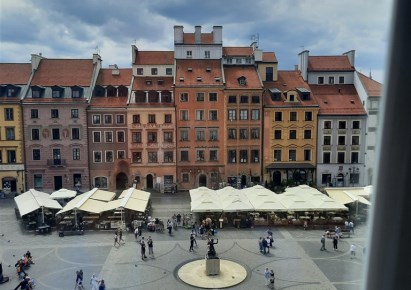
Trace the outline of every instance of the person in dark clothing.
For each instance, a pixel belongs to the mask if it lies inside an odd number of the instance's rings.
[[[105,290],[106,289],[104,280],[102,280],[100,281],[99,290]]]
[[[189,252],[194,251],[194,249],[193,249],[195,237],[193,233],[190,235],[190,245]]]
[[[27,274],[25,274],[24,279],[13,289],[15,290],[19,289],[19,286],[21,290],[28,290],[32,289],[32,288],[29,283],[30,279],[30,278],[27,277]]]
[[[267,245],[267,241],[264,237],[262,240],[263,249],[263,253],[266,254],[267,252],[267,248],[269,252],[268,243]]]
[[[143,261],[146,257],[147,258],[145,254],[145,249],[146,245],[144,239],[144,237],[142,237],[140,242],[141,248],[141,256]]]
[[[333,238],[333,244],[334,250],[338,250],[338,237],[336,234]]]

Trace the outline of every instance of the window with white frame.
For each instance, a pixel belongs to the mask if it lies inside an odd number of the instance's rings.
[[[41,160],[41,150],[39,149],[33,149],[32,152],[32,160],[37,161]]]
[[[323,138],[323,145],[331,145],[331,136],[329,135],[324,135]]]
[[[117,159],[125,159],[126,157],[125,150],[117,150]]]
[[[256,139],[260,139],[260,129],[258,128],[251,128],[250,130],[250,134],[251,134],[250,138],[256,140]]]
[[[213,92],[209,93],[209,100],[210,102],[214,102],[217,101],[217,93]]]
[[[188,102],[189,97],[188,93],[181,93],[180,96],[180,102]]]
[[[104,117],[104,124],[112,124],[112,115],[108,114],[105,114]]]
[[[360,136],[356,135],[354,135],[350,138],[352,139],[351,141],[351,145],[360,145],[359,139],[360,141]]]
[[[201,121],[205,120],[204,119],[204,110],[196,110],[196,120]]]
[[[80,148],[73,148],[72,150],[73,160],[80,160]]]
[[[125,141],[125,132],[123,131],[117,131],[117,142],[122,143],[126,142]]]
[[[180,161],[189,161],[189,151],[187,150],[181,150],[180,153]]]
[[[323,124],[323,128],[326,129],[332,129],[332,122],[328,120],[326,121],[324,121]]]
[[[101,123],[101,115],[92,115],[92,124],[95,125],[100,125]]]
[[[189,119],[189,111],[187,110],[180,110],[180,120],[184,121],[188,121]]]
[[[199,141],[205,141],[205,129],[196,129],[196,140]]]
[[[216,121],[218,120],[217,116],[218,112],[217,110],[209,110],[209,120]]]
[[[246,128],[240,128],[239,131],[239,138],[240,140],[244,140],[248,139],[248,129]]]
[[[193,51],[190,50],[186,51],[186,58],[192,58],[192,52]]]
[[[234,109],[229,109],[228,112],[228,120],[236,120],[236,110]]]
[[[237,130],[234,128],[229,128],[228,131],[228,138],[229,140],[233,140],[237,139],[236,134]]]
[[[142,152],[132,152],[132,163],[141,163],[142,161]]]
[[[207,59],[211,58],[210,57],[210,51],[207,50],[203,52],[205,53],[204,57]]]
[[[200,92],[196,93],[196,98],[197,102],[204,102],[204,92]]]
[[[248,120],[248,110],[246,109],[240,109],[240,120]]]
[[[275,149],[274,152],[274,161],[281,161],[281,159],[282,151],[279,149]]]
[[[79,110],[77,109],[71,109],[71,118],[79,118]]]
[[[125,116],[122,114],[118,114],[120,115],[116,115],[116,124],[125,124]]]
[[[141,143],[142,141],[142,132],[140,131],[136,132],[132,132],[132,143]]]
[[[147,134],[148,143],[157,143],[157,132],[153,132],[149,131]]]
[[[102,161],[102,152],[100,151],[94,151],[93,154],[93,159],[94,163],[101,163]]]
[[[181,129],[183,130],[180,130],[180,140],[183,141],[188,141],[189,139],[189,130],[185,129]]]
[[[209,154],[210,155],[209,158],[210,161],[218,161],[218,150],[212,149],[210,149]]]
[[[323,163],[326,164],[330,164],[331,162],[331,153],[329,152],[323,152]]]
[[[252,109],[251,112],[251,120],[259,120],[260,118],[260,110],[258,109]]]
[[[210,142],[211,141],[217,141],[218,139],[218,129],[209,129]]]
[[[197,149],[196,152],[196,161],[205,161],[205,150],[201,149]]]
[[[71,139],[74,140],[80,140],[80,128],[71,128]]]
[[[164,132],[164,142],[167,143],[172,143],[173,141],[173,132]]]
[[[93,143],[100,143],[101,141],[101,132],[97,131],[94,131],[93,134]]]

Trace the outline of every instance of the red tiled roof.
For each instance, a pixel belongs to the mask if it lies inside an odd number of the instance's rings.
[[[274,52],[263,52],[263,62],[278,62],[276,56]]]
[[[201,33],[201,44],[213,44],[213,34],[211,33]],[[184,33],[183,36],[183,43],[186,44],[196,44],[195,41],[195,33]]]
[[[38,68],[34,75],[31,86],[55,86],[53,85],[62,86],[79,86],[86,87],[90,86],[93,70],[93,59],[42,59]]]
[[[173,82],[173,77],[135,77],[134,82],[132,86],[132,90],[134,91],[139,90],[155,90],[159,91],[164,90],[172,90]],[[151,80],[151,85],[147,85],[146,81]],[[161,80],[163,81],[160,85],[159,82],[157,82]]]
[[[346,55],[342,55],[340,56],[309,56],[308,59],[308,71],[354,71],[354,67],[350,64],[348,57]]]
[[[223,47],[223,56],[251,56],[253,55],[253,51],[251,47]]]
[[[100,70],[98,78],[96,83],[97,85],[106,86],[110,85],[114,86],[118,86],[122,85],[125,86],[129,86],[131,82],[132,74],[132,70],[131,68],[123,69],[117,69],[119,71],[119,75],[113,75],[111,71],[116,70],[116,69],[106,68]]]
[[[6,85],[10,84],[19,85],[27,84],[28,81],[31,73],[31,64],[29,63],[0,63],[0,85]]]
[[[382,84],[372,79],[371,79],[363,74],[358,72],[359,77],[365,88],[366,89],[369,96],[377,97],[381,96],[382,86]]]
[[[113,107],[111,108],[118,107],[124,107],[124,109],[127,105],[127,102],[128,98],[126,97],[97,97],[93,96],[90,103],[91,107]]]
[[[172,51],[137,51],[136,54],[135,63],[133,64],[142,65],[173,65],[174,63],[174,52]]]
[[[224,71],[226,83],[226,89],[262,89],[262,85],[257,72],[256,68],[253,66],[231,66],[226,68],[225,66]],[[246,78],[246,85],[243,86],[239,85],[238,78],[242,77],[242,76]]]
[[[320,110],[319,114],[326,115],[366,115],[366,112],[355,88],[354,85],[347,84],[343,85],[310,85],[312,91],[315,95],[317,99],[320,106]]]
[[[301,96],[298,96],[298,102],[285,102],[286,98],[284,93],[291,90],[295,90],[298,88],[303,88],[307,90],[311,91],[309,86],[303,79],[299,71],[294,70],[292,71],[278,71],[278,77],[277,81],[273,82],[264,82],[264,87],[266,90],[264,94],[264,100],[265,105],[270,106],[290,107],[291,106],[299,107],[304,106],[314,106],[318,105],[315,95],[311,92],[310,96],[310,100],[301,100]],[[270,94],[268,90],[274,88],[278,89],[281,93],[281,100],[277,101],[273,101]]]
[[[193,86],[216,85],[222,85],[223,83],[221,65],[221,60],[177,60],[176,71],[176,86]],[[182,76],[184,78],[184,82],[179,81]],[[215,79],[216,77],[221,79],[218,83]],[[211,69],[209,73],[206,71],[207,67]],[[197,77],[201,77],[201,81],[197,81]],[[188,67],[192,69],[192,71],[188,71]]]

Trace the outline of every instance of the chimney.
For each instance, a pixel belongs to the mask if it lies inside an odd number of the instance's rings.
[[[174,26],[174,44],[182,44],[184,43],[183,34],[183,26],[176,26],[178,25]]]
[[[213,43],[216,44],[222,44],[222,26],[213,26]]]
[[[102,59],[101,61],[101,56],[99,54],[95,53],[93,55],[93,64],[100,62],[101,63]]]
[[[136,45],[132,45],[132,64],[133,64],[135,63],[138,52],[138,47],[137,49]]]
[[[120,72],[118,68],[117,64],[112,64],[114,65],[109,65],[109,67],[112,71],[112,75],[114,76],[115,75],[120,75]]]
[[[347,56],[350,63],[352,67],[355,67],[355,50],[351,50],[345,53],[342,54]]]
[[[264,60],[263,59],[263,51],[261,49],[257,48],[256,48],[253,53],[254,55],[254,59],[256,62]]]
[[[41,59],[43,59],[42,54],[40,53],[38,54],[31,54],[31,59],[32,71],[36,70],[38,67],[40,63]]]
[[[308,75],[307,76],[308,65],[308,61],[309,51],[307,50],[305,50],[298,54],[299,58],[299,61],[298,68],[301,72],[302,78],[303,76],[304,81],[307,81]]]
[[[201,44],[201,26],[195,26],[195,43],[197,44]]]

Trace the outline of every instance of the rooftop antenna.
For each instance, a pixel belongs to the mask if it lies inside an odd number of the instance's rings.
[[[372,79],[372,75],[371,70],[370,68],[369,77],[371,79]]]
[[[259,45],[259,33],[251,35],[251,38],[252,42],[256,42],[257,44],[257,48]]]
[[[100,50],[98,44],[95,48],[95,52],[96,54],[100,54]]]

